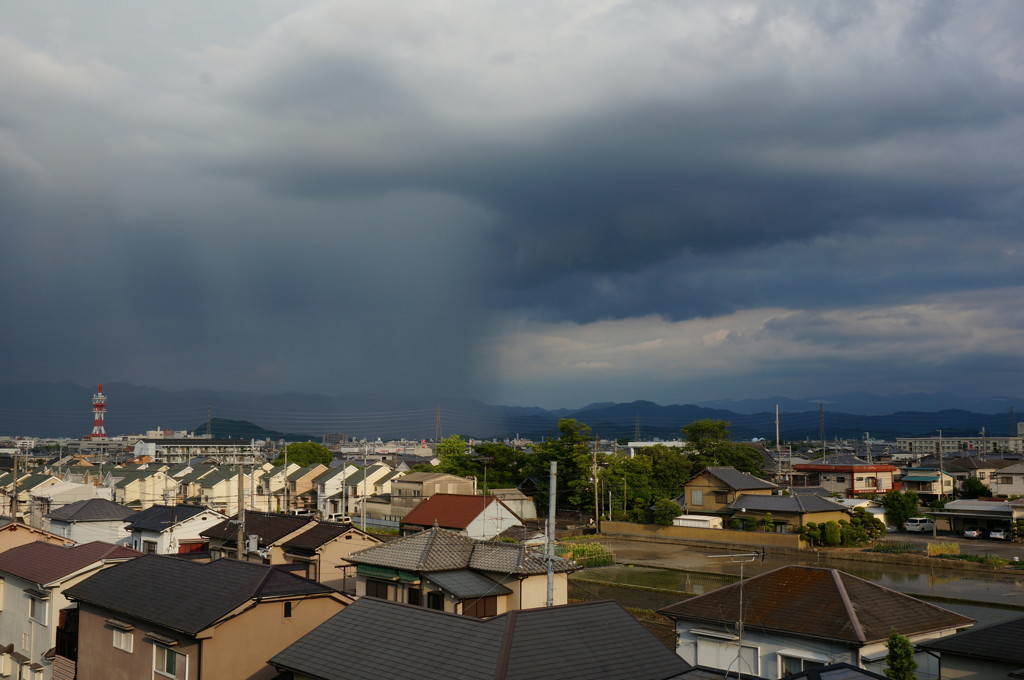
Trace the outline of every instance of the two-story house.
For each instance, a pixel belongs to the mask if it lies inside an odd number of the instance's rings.
[[[677,653],[688,663],[722,671],[738,672],[774,680],[815,667],[840,662],[880,673],[887,651],[886,641],[893,630],[916,643],[951,635],[974,625],[972,619],[834,569],[803,566],[785,566],[658,610],[675,621]],[[937,678],[936,658],[924,652],[914,655],[920,670]]]
[[[139,556],[134,550],[98,541],[70,547],[39,541],[22,545],[0,553],[0,644],[12,644],[12,654],[4,663],[11,669],[20,662],[23,672],[10,674],[12,678],[27,680],[48,680],[52,677],[54,665],[64,668],[72,667],[69,659],[57,660],[48,652],[56,647],[58,625],[62,611],[70,605],[64,591],[108,566]]]
[[[498,498],[490,496],[439,493],[423,500],[401,521],[401,530],[403,534],[415,533],[434,527],[438,527],[461,532],[474,539],[491,539],[510,527],[523,525],[522,520]]]
[[[142,677],[178,680],[224,680],[234,678],[269,680],[277,674],[265,661],[340,611],[351,599],[333,589],[267,565],[224,559],[203,563],[160,555],[145,555],[98,573],[67,590],[67,595],[78,603],[78,643],[77,680],[135,680]]]
[[[317,492],[317,507],[323,516],[345,514],[349,514],[350,509],[346,503],[346,495],[344,491],[345,481],[356,473],[360,468],[353,464],[345,462],[341,462],[317,476],[313,481]]]
[[[391,495],[390,514],[387,518],[393,520],[400,521],[417,505],[424,499],[439,493],[475,495],[475,481],[445,473],[419,472],[411,472],[391,481]]]
[[[411,535],[351,554],[347,560],[357,566],[356,594],[476,617],[493,616],[511,610],[545,606],[547,597],[547,562],[545,557],[522,545],[500,542],[478,541],[458,532],[437,528]],[[554,558],[554,604],[564,604],[567,600],[567,574],[575,570],[575,564],[562,558]]]
[[[699,514],[731,516],[734,511],[729,507],[740,495],[772,495],[778,488],[775,484],[729,467],[708,467],[685,482],[683,492],[675,501],[690,514]]]
[[[202,506],[184,505],[155,505],[126,518],[125,530],[130,534],[131,547],[143,553],[171,554],[182,553],[203,552],[208,549],[208,541],[201,536],[201,532],[228,519],[224,514]]]
[[[868,494],[883,494],[897,487],[895,481],[900,469],[892,465],[868,463],[853,456],[834,456],[800,464],[793,464],[793,485],[812,486],[821,486],[831,493],[837,493],[850,498]]]
[[[125,528],[125,520],[136,514],[137,511],[109,500],[98,498],[93,498],[73,503],[51,512],[45,516],[45,526],[51,531],[79,543],[102,541],[122,545],[130,545],[130,534]]]
[[[312,517],[266,513],[247,510],[242,518],[238,515],[232,516],[230,520],[224,520],[200,532],[200,536],[209,541],[209,551],[214,558],[225,557],[236,557],[238,553],[237,539],[239,526],[238,521],[243,522],[242,529],[245,542],[242,559],[269,564],[283,564],[288,563],[284,556],[283,543],[316,524]]]

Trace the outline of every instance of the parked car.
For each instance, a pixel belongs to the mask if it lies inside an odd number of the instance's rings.
[[[966,538],[976,539],[983,538],[985,534],[984,530],[979,527],[969,527],[964,530],[963,535]]]
[[[989,538],[995,540],[1009,540],[1010,536],[1009,531],[1006,529],[997,528],[999,529],[994,529],[989,532]]]
[[[931,518],[919,517],[915,517],[907,520],[905,524],[906,530],[912,532],[919,532],[932,531],[935,527],[934,522]]]
[[[351,517],[345,514],[341,513],[332,513],[324,516],[324,521],[337,523],[350,524],[352,523]]]

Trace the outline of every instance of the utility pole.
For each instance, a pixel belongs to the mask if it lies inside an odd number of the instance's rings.
[[[557,461],[551,461],[549,472],[549,502],[547,526],[547,544],[546,549],[547,571],[547,592],[546,607],[552,607],[554,603],[554,571],[553,567],[555,536],[556,527],[555,516],[557,477]]]
[[[244,502],[244,469],[240,460],[238,466],[237,489],[238,505],[238,509],[236,517],[237,524],[236,547],[236,557],[240,560],[245,558],[245,534],[244,527],[245,523]]]
[[[744,569],[745,563],[752,562],[760,556],[758,553],[741,553],[739,554],[731,554],[709,555],[709,557],[729,557],[731,562],[739,564],[740,568],[739,593],[739,606],[737,618],[737,633],[738,637],[737,644],[736,668],[737,678],[742,679],[743,675],[742,665],[744,663],[742,659],[744,624]],[[728,678],[731,672],[727,669],[724,677]],[[749,672],[753,675],[753,668]]]
[[[822,450],[822,455],[823,457],[827,455],[825,436],[825,417],[824,404],[823,402],[819,404],[819,438],[821,442]]]
[[[599,495],[598,484],[598,473],[597,458],[598,440],[596,434],[595,436],[592,453],[592,471],[594,490],[594,522],[597,532],[600,533]]]
[[[442,414],[440,406],[435,406],[435,426],[434,439],[435,447],[441,441],[442,431]]]

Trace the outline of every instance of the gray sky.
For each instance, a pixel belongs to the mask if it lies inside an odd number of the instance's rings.
[[[493,402],[553,407],[638,399],[670,403],[776,395],[812,397],[857,389],[883,393],[941,390],[971,395],[1017,394],[1024,366],[1023,309],[1024,4],[1017,2],[836,2],[453,1],[327,2],[39,0],[0,7],[0,281],[6,330],[0,343],[2,380],[126,381],[154,387],[471,396]]]

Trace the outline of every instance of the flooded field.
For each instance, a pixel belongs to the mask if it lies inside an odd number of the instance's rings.
[[[744,577],[748,578],[782,566],[797,564],[835,568],[900,592],[929,598],[952,598],[969,601],[953,603],[936,601],[938,605],[974,618],[982,625],[1024,616],[1024,574],[969,572],[935,567],[929,568],[813,558],[762,558],[713,557],[726,551],[613,539],[601,541],[616,554],[617,565],[584,570],[571,577],[570,597],[581,600],[612,599],[627,607],[657,609],[694,595],[698,595],[738,581],[740,571],[740,559],[750,559],[743,562]]]

